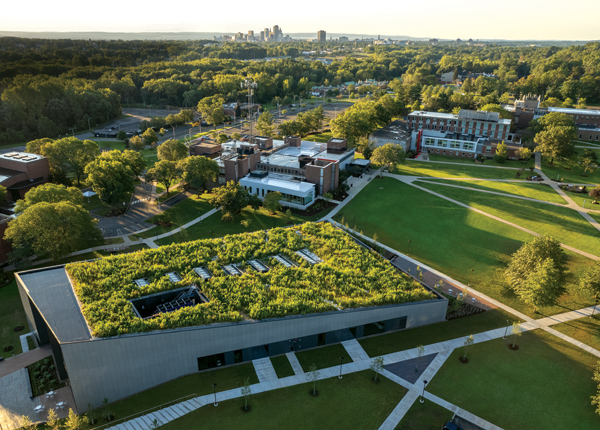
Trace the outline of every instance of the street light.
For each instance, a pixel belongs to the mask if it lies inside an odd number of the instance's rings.
[[[92,119],[88,117],[88,127],[90,132],[91,132],[91,128],[90,121]]]
[[[212,385],[214,392],[214,404],[213,404],[215,407],[219,405],[218,404],[216,398],[216,388],[217,384],[215,383],[212,384]]]
[[[353,215],[353,218],[354,230],[356,230],[356,220],[355,222],[356,215]]]
[[[410,249],[411,241],[412,240],[408,239],[408,250],[407,255],[411,254],[410,253]]]
[[[339,379],[342,379],[342,366],[344,358],[343,356],[340,356],[340,370]]]
[[[423,382],[423,389],[422,394],[420,399],[420,403],[424,403],[424,394],[425,388],[428,382],[429,381],[425,380]]]
[[[505,330],[504,337],[503,335],[503,339],[506,339],[508,329],[511,324],[511,321],[509,320],[507,320],[508,325]]]
[[[213,230],[210,231],[211,239],[213,239]]]

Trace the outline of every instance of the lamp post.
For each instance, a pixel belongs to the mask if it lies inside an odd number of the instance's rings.
[[[88,127],[90,132],[91,132],[91,128],[90,121],[92,119],[88,117]]]
[[[503,338],[504,339],[506,339],[507,335],[507,333],[508,329],[511,324],[510,320],[507,320],[508,325],[507,326],[505,330],[505,332]]]
[[[353,215],[353,220],[354,228],[352,229],[356,230],[356,220],[355,222],[356,215]]]
[[[213,404],[215,407],[219,405],[218,404],[216,398],[216,388],[217,384],[215,383],[212,384],[212,385],[214,393],[214,404]]]
[[[408,250],[407,255],[411,254],[410,253],[410,249],[411,241],[412,240],[408,239]]]
[[[471,269],[471,273],[470,277],[469,286],[473,285],[472,284],[472,278],[474,270],[475,269]]]
[[[422,394],[420,399],[420,403],[424,403],[424,394],[425,388],[428,382],[429,381],[425,380],[423,382],[423,389]]]
[[[342,379],[342,366],[344,358],[343,356],[340,356],[340,370],[339,379]]]
[[[213,239],[213,229],[212,231],[211,229],[210,234],[211,239]]]

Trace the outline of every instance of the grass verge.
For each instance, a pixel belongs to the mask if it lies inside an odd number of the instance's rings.
[[[558,331],[582,342],[600,351],[600,315],[596,314],[592,317],[586,317],[552,326],[552,327]]]
[[[279,355],[281,356],[271,357],[270,359],[278,378],[283,378],[291,376],[295,374],[289,361],[286,355]]]
[[[419,401],[415,401],[411,407],[402,419],[396,428],[396,430],[439,430],[447,422],[451,420],[454,413],[424,398],[424,403],[420,403]]]
[[[242,398],[219,403],[218,407],[203,407],[160,428],[165,430],[186,429],[208,429],[219,428],[226,429],[243,428],[249,430],[277,430],[286,428],[367,429],[374,429],[379,427],[406,393],[404,388],[382,377],[379,385],[371,382],[371,371],[365,371],[343,376],[343,379],[333,378],[319,381],[317,385],[319,397],[310,397],[311,384],[303,384],[287,388],[270,391],[250,396],[249,403],[252,409],[248,414],[241,411],[244,402]]]
[[[353,361],[342,344],[334,344],[329,346],[321,347],[299,352],[295,354],[304,371],[309,373],[311,364],[315,364],[318,369],[322,369],[338,365],[340,365],[340,357],[344,357],[343,363],[349,363]]]
[[[6,358],[10,357],[14,354],[18,354],[22,352],[20,341],[20,335],[24,334],[28,332],[28,325],[25,313],[23,309],[16,281],[14,279],[7,285],[0,288],[0,356]],[[18,326],[23,326],[26,328],[18,333],[13,330]],[[4,346],[12,345],[14,349],[11,351],[4,351]]]
[[[516,174],[517,170],[505,168],[491,168],[475,165],[458,165],[438,163],[434,163],[422,161],[407,160],[404,164],[399,165],[391,172],[397,174],[423,177],[456,178],[502,179],[517,179]]]
[[[600,428],[600,417],[594,413],[594,408],[590,403],[590,396],[595,394],[595,385],[591,377],[597,359],[570,344],[542,331],[524,333],[517,341],[519,348],[516,352],[509,349],[505,340],[499,339],[475,345],[469,352],[469,364],[462,364],[458,359],[463,353],[462,348],[455,350],[427,387],[429,391],[503,428],[511,429],[524,428],[532,430],[554,428],[572,428],[574,424],[580,430]]]

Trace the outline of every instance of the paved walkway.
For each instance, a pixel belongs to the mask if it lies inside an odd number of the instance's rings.
[[[303,369],[298,360],[294,352],[287,352],[286,355],[295,374],[298,375],[304,375],[304,373]]]
[[[0,362],[0,378],[8,375],[18,370],[26,367],[48,356],[52,355],[52,351],[49,345],[42,346],[44,347],[34,349],[34,350],[19,354],[13,357],[8,358]]]
[[[260,383],[267,382],[277,381],[278,379],[277,375],[270,359],[268,358],[260,358],[252,361],[254,367]]]

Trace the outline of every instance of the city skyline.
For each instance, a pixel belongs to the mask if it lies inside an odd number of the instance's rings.
[[[449,39],[561,40],[600,40],[600,31],[594,19],[600,12],[600,3],[595,0],[582,0],[569,4],[567,11],[564,3],[557,0],[521,2],[514,0],[493,4],[468,0],[459,7],[448,8],[441,0],[432,0],[425,11],[420,4],[400,4],[386,0],[365,12],[364,7],[341,9],[337,6],[309,0],[299,5],[282,6],[271,2],[250,10],[245,3],[235,0],[228,4],[227,10],[212,4],[203,5],[198,10],[164,11],[164,4],[155,0],[148,0],[141,9],[139,4],[126,4],[112,0],[107,0],[98,8],[85,7],[71,0],[60,0],[51,4],[37,0],[32,0],[27,10],[9,4],[0,18],[0,31],[66,32],[202,32],[231,33],[256,31],[276,25],[283,29],[283,34],[315,34],[324,29],[328,34],[357,34]],[[370,10],[373,18],[366,19]]]

